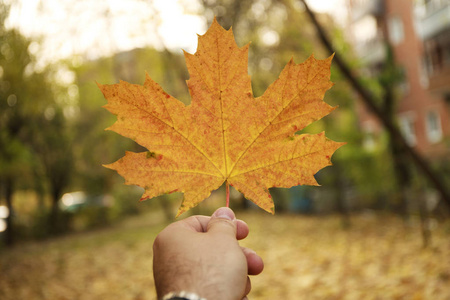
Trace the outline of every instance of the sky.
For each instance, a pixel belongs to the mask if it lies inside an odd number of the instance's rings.
[[[197,45],[197,34],[203,34],[206,30],[206,19],[201,16],[202,10],[197,0],[55,0],[3,0],[12,4],[10,15],[6,22],[6,26],[18,28],[27,37],[40,37],[40,43],[33,43],[30,47],[30,51],[40,58],[40,62],[42,66],[54,61],[78,55],[89,59],[93,59],[120,51],[126,51],[137,47],[152,46],[158,49],[166,48],[179,51],[184,50],[194,53]],[[337,17],[341,16],[343,11],[343,0],[308,0],[310,7],[317,12],[327,12],[333,14]]]
[[[41,57],[43,63],[78,55],[92,59],[100,56],[109,55],[115,52],[129,50],[137,47],[152,46],[158,49],[165,47],[170,49],[177,48],[189,51],[195,50],[197,37],[196,33],[205,31],[205,20],[201,17],[194,14],[199,7],[193,6],[197,1],[184,1],[189,3],[189,12],[182,7],[183,1],[172,0],[156,0],[152,1],[134,0],[18,0],[10,0],[12,3],[10,15],[6,22],[6,26],[18,28],[26,37],[41,37],[41,42],[33,44],[30,50]]]

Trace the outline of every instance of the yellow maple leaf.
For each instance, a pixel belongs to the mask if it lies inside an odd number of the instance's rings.
[[[132,139],[150,151],[139,153],[127,152],[124,157],[106,167],[113,169],[125,178],[126,184],[137,185],[146,189],[141,200],[176,191],[184,192],[184,199],[179,209],[177,216],[200,203],[225,182],[233,186],[247,198],[268,212],[274,213],[274,205],[268,189],[272,187],[291,187],[297,185],[318,185],[313,175],[325,166],[331,165],[330,156],[343,144],[327,139],[323,133],[312,135],[295,135],[297,131],[328,114],[334,109],[322,100],[326,91],[333,85],[330,81],[330,68],[332,57],[325,60],[316,60],[312,55],[305,63],[295,64],[291,59],[278,78],[261,97],[253,98],[250,77],[247,72],[248,45],[240,48],[236,45],[232,31],[223,29],[215,19],[208,31],[199,38],[197,51],[194,55],[184,52],[190,78],[187,82],[192,104],[186,105],[164,92],[162,88],[147,75],[143,85],[136,85],[122,81],[115,85],[98,85],[109,103],[104,107],[117,116],[117,121],[109,129]]]

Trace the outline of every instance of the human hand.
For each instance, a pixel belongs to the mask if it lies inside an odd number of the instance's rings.
[[[211,300],[238,300],[245,299],[251,288],[251,284],[248,275],[257,275],[263,271],[263,261],[253,250],[239,246],[238,241],[248,236],[249,228],[244,221],[236,219],[234,213],[231,209],[223,207],[218,209],[211,217],[203,216],[192,216],[183,220],[173,223],[165,228],[156,238],[153,247],[153,270],[156,289],[159,299],[168,293],[185,291],[195,293],[201,297]]]

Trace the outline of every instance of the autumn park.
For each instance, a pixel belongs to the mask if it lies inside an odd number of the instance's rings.
[[[0,9],[0,299],[133,299],[261,299],[450,299],[450,18],[450,3],[439,0],[243,0],[17,1],[3,0]],[[217,219],[217,208],[229,206],[239,220]]]

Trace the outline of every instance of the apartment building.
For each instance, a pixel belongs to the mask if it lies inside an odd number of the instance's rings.
[[[409,144],[430,159],[442,159],[450,157],[450,0],[349,0],[349,32],[357,54],[366,66],[366,72],[370,75],[376,76],[386,62],[387,58],[386,44],[390,45],[395,63],[403,77],[397,84],[395,96],[396,100],[395,108],[397,120],[401,131]],[[359,108],[361,128],[367,133],[366,147],[375,147],[377,142],[376,137],[381,130],[381,124],[363,107]]]

